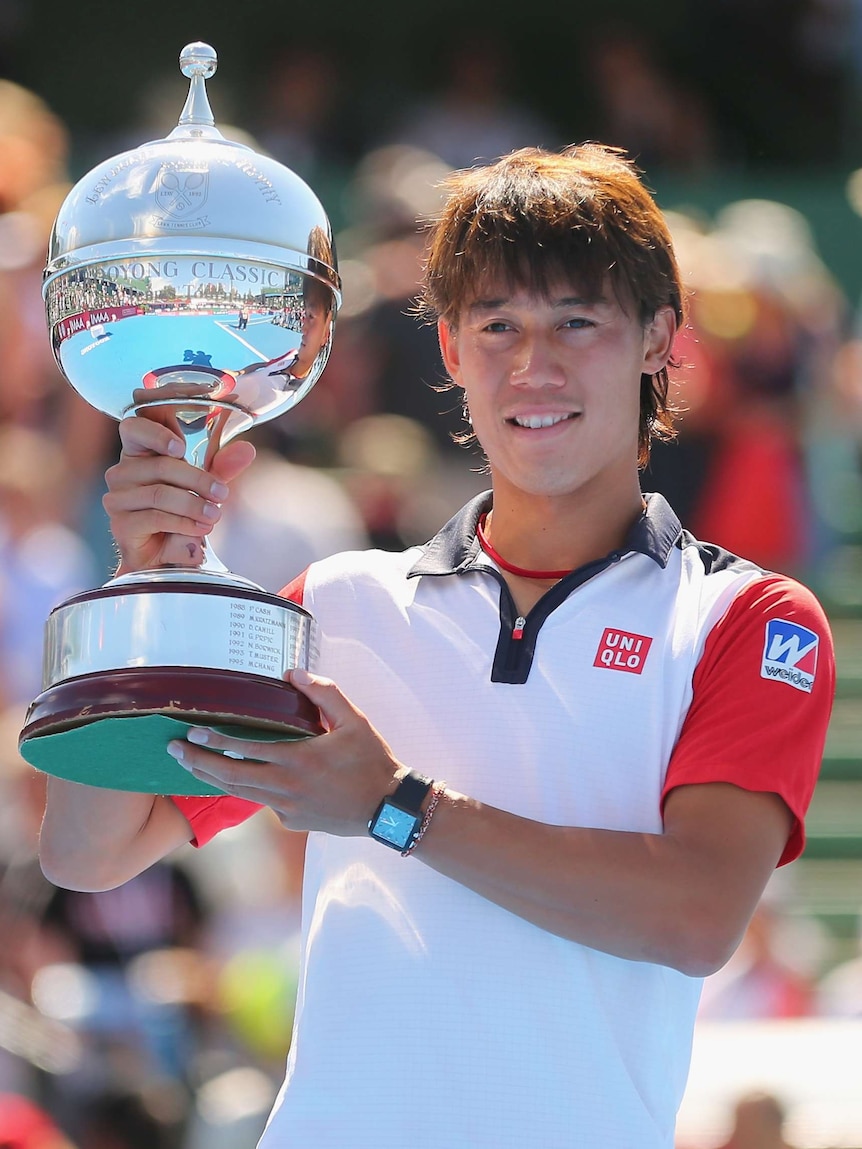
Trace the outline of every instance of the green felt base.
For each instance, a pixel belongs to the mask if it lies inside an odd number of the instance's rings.
[[[179,795],[216,795],[223,792],[195,778],[179,765],[165,750],[169,740],[185,738],[191,724],[157,714],[131,717],[101,719],[66,731],[26,739],[19,747],[22,757],[38,770],[60,778],[96,787],[152,794]],[[289,740],[289,735],[230,726],[213,727],[233,736],[262,741]]]

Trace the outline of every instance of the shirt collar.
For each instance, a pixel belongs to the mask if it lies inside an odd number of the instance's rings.
[[[445,524],[443,528],[424,546],[422,555],[409,571],[407,576],[456,574],[475,567],[484,554],[479,545],[476,532],[480,517],[492,508],[492,492],[486,491],[473,499]],[[646,508],[630,529],[620,550],[612,553],[610,558],[632,552],[644,554],[664,569],[667,565],[671,552],[681,537],[682,527],[674,511],[661,494],[645,494]]]

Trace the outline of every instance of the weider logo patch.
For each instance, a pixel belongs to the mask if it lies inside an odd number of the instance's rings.
[[[637,634],[605,627],[593,665],[635,674],[641,674],[653,638]]]
[[[814,683],[818,658],[819,638],[818,634],[798,624],[783,619],[769,619],[766,624],[765,640],[761,670],[761,677],[785,682],[796,689],[810,694]]]

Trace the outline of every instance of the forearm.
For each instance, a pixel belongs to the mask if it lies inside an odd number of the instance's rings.
[[[777,794],[751,792],[719,782],[678,786],[666,798],[662,833],[651,834],[557,826],[532,821],[447,791],[414,855],[434,869],[547,931],[623,958],[664,964],[691,974],[703,974],[720,967],[734,949],[785,846],[792,824],[792,813]],[[192,730],[186,742],[172,741],[167,748],[197,779],[235,796],[271,807],[286,828],[348,836],[363,834],[382,794],[391,793],[403,765],[366,719],[329,680],[295,670],[289,678],[321,710],[328,733],[301,742],[245,742],[213,730]]]
[[[442,802],[416,855],[426,864],[545,930],[619,957],[667,965],[697,977],[720,968],[735,949],[778,856],[772,848],[755,854],[741,882],[734,859],[726,866],[727,851],[673,832],[649,834],[541,824],[456,796]],[[749,796],[771,800],[772,795]]]
[[[91,787],[49,776],[45,811],[40,836],[39,853],[43,872],[52,883],[66,888],[92,891],[112,888],[126,881],[190,838],[190,829],[186,820],[170,800],[149,795]]]

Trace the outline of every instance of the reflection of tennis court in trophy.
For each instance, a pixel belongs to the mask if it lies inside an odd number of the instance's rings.
[[[76,377],[74,362],[85,354],[91,383],[98,381],[86,398],[94,405],[118,417],[131,405],[133,391],[141,386],[144,377],[167,366],[186,364],[212,368],[217,372],[237,372],[255,362],[272,360],[297,348],[301,338],[300,333],[273,323],[270,316],[251,315],[247,329],[237,330],[238,313],[202,314],[151,313],[105,322],[104,330],[111,338],[95,339],[92,330],[84,329],[61,341],[59,352],[64,367],[72,378]]]

